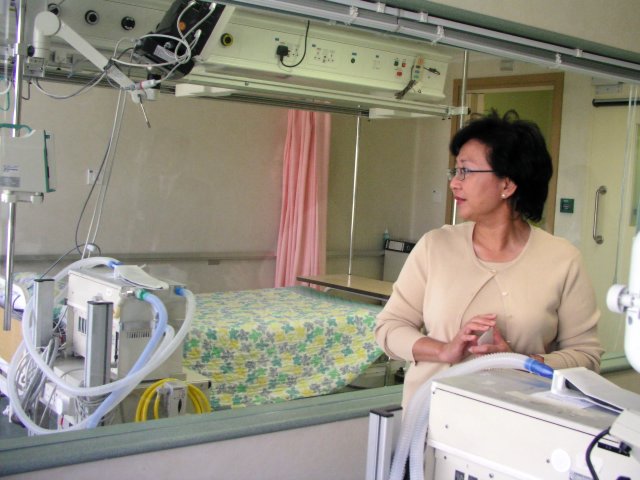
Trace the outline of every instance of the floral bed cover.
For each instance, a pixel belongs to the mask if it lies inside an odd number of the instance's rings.
[[[197,309],[191,330],[185,341],[184,354],[184,366],[212,379],[210,401],[214,410],[277,402],[331,393],[349,384],[382,354],[373,337],[375,318],[382,306],[351,301],[306,287],[294,287],[196,294]]]

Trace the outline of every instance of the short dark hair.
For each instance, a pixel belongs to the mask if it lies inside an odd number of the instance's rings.
[[[471,140],[477,140],[488,147],[488,161],[497,176],[511,179],[518,187],[509,200],[514,210],[520,214],[525,220],[540,221],[542,217],[544,206],[548,193],[549,184],[553,171],[552,161],[543,136],[538,125],[530,121],[520,119],[516,111],[510,110],[502,117],[493,109],[488,115],[473,119],[455,134],[450,144],[451,155],[457,156],[463,145]]]

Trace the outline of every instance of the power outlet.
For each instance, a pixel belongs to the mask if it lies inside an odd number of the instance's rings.
[[[102,176],[99,177],[97,183],[96,181],[96,177],[98,173],[99,172],[93,169],[87,169],[86,174],[86,183],[87,185],[91,185],[95,183],[97,184],[101,184],[102,180]]]

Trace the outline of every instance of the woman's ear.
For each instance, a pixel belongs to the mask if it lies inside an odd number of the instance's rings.
[[[505,177],[504,182],[503,190],[501,196],[501,197],[506,199],[507,198],[511,197],[517,189],[517,185],[510,179]]]

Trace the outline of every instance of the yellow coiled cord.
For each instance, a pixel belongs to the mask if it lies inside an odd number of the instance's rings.
[[[137,406],[135,418],[135,422],[142,422],[147,420],[149,407],[155,394],[154,409],[153,407],[154,419],[160,418],[159,413],[160,395],[158,395],[158,389],[167,382],[179,380],[172,378],[165,378],[155,382],[145,389]],[[196,414],[211,412],[211,407],[208,399],[202,391],[193,385],[187,383],[187,395],[193,406]]]

